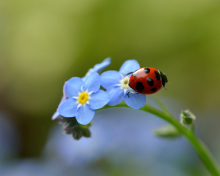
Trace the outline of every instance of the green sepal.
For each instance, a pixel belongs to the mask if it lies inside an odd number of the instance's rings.
[[[73,130],[72,135],[74,139],[79,140],[83,135],[83,130],[79,127],[75,127]]]
[[[90,133],[89,129],[84,129],[83,132],[83,136],[86,137],[91,137],[91,131]]]

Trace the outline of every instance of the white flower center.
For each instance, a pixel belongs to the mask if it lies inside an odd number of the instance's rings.
[[[127,75],[126,77],[122,77],[121,81],[120,79],[120,84],[118,85],[122,88],[120,89],[124,89],[125,92],[129,90],[130,88],[129,84],[128,86],[129,82],[129,78]]]

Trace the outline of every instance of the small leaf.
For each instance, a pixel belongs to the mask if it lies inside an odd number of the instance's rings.
[[[180,136],[181,134],[174,126],[170,125],[165,125],[167,126],[163,126],[153,131],[155,135],[159,137],[170,138],[175,138]]]

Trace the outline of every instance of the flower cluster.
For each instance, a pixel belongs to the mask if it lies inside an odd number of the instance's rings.
[[[95,114],[95,110],[101,108],[106,105],[109,101],[109,96],[105,91],[101,90],[100,91],[101,80],[99,75],[95,72],[93,72],[86,77],[84,82],[81,78],[75,77],[72,78],[65,83],[64,90],[67,97],[59,106],[58,111],[61,116],[68,117],[76,117],[77,122],[84,125],[90,123],[93,118]]]
[[[93,68],[89,69],[89,71],[85,74],[87,75],[83,77],[82,80],[85,80],[86,76],[88,76],[90,73],[95,72],[100,73],[103,69],[109,65],[111,61],[111,58],[106,58],[102,63],[96,64]],[[60,104],[69,97],[66,96],[65,89],[65,87],[66,81],[63,87],[63,96],[61,100]],[[53,120],[57,119],[60,115],[58,111],[58,108],[57,111],[53,114],[52,119]]]
[[[90,133],[87,128],[86,132],[82,130],[81,125],[85,125],[90,124],[95,114],[95,110],[102,108],[106,105],[114,106],[120,103],[124,100],[127,105],[134,109],[138,109],[144,106],[146,100],[146,96],[141,94],[136,94],[129,86],[129,77],[127,73],[133,72],[141,67],[136,60],[129,60],[125,62],[121,67],[119,71],[107,71],[101,74],[101,77],[99,74],[102,70],[110,64],[110,58],[106,58],[101,64],[96,64],[93,68],[89,70],[85,77],[81,78],[77,77],[74,77],[65,82],[63,89],[63,96],[56,112],[52,117],[53,120],[57,119],[62,122],[64,132],[68,134],[73,134],[74,138],[78,139],[82,136],[89,137]],[[106,91],[100,89],[100,87],[104,88]],[[66,120],[69,118],[73,119],[75,120]],[[128,92],[130,93],[128,97]]]

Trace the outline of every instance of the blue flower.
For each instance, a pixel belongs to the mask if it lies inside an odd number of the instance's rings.
[[[111,58],[109,57],[107,58],[100,63],[95,65],[93,68],[89,69],[87,73],[86,72],[86,76],[82,78],[84,80],[86,77],[87,76],[93,72],[98,72],[99,73],[106,67],[111,63]]]
[[[120,103],[124,100],[127,105],[135,109],[138,109],[144,106],[146,101],[146,96],[142,94],[139,94],[131,93],[135,91],[128,86],[130,75],[129,76],[125,76],[127,73],[132,72],[140,68],[140,67],[139,63],[135,60],[127,60],[121,67],[119,71],[107,71],[101,74],[101,83],[104,88],[107,89],[107,93],[109,94],[110,98],[108,105],[113,106],[114,106]],[[126,92],[131,91],[128,96]]]
[[[95,65],[93,68],[89,69],[87,73],[86,72],[86,76],[82,78],[83,82],[85,80],[87,76],[93,72],[97,72],[99,73],[106,67],[111,63],[111,58],[109,57],[107,58],[100,63]],[[52,120],[56,120],[55,119],[60,116],[60,115],[57,110],[53,115],[52,118]],[[66,98],[67,100],[67,96],[66,96],[64,91],[63,92],[63,96],[60,102],[61,104]],[[65,83],[64,86],[65,88]],[[64,90],[64,88],[62,89]]]
[[[72,78],[66,82],[64,87],[64,91],[67,97],[59,106],[58,108],[58,112],[61,116],[66,117],[76,117],[77,122],[83,125],[89,124],[93,118],[95,114],[95,110],[101,108],[106,105],[109,101],[109,96],[105,91],[101,90],[99,90],[101,84],[101,80],[99,74],[95,72],[93,72],[87,76],[84,81],[81,78],[75,77]]]

